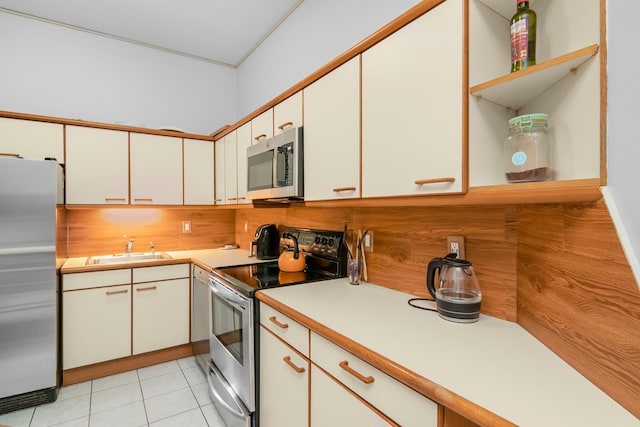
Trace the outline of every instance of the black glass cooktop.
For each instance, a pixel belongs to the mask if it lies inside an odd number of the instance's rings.
[[[273,287],[325,280],[334,278],[337,276],[313,270],[298,272],[283,272],[279,270],[277,261],[269,262],[248,265],[218,268],[213,271],[214,275],[219,275],[243,291],[251,294],[257,290]]]

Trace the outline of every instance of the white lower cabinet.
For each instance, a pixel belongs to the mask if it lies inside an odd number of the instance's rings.
[[[350,392],[340,384],[314,365],[311,369],[311,400],[310,427],[331,427],[338,426],[361,427],[371,427],[397,425],[382,417],[355,395]]]
[[[260,302],[260,423],[261,427],[301,426],[308,425],[312,427],[357,426],[364,427],[398,425],[405,426],[436,427],[438,423],[438,407],[435,403],[379,370],[290,318]]]
[[[69,369],[131,355],[131,302],[130,269],[63,275],[62,316],[63,351],[63,369]]]
[[[188,343],[190,314],[189,264],[173,265],[67,274],[63,275],[62,317],[63,343],[63,369],[70,369]]]
[[[309,391],[309,361],[277,338],[263,326],[260,326],[260,425],[266,427],[272,426],[285,427],[296,427],[308,425]]]

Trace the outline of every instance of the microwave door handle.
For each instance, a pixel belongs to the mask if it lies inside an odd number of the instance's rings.
[[[231,398],[237,407],[238,408],[234,408],[228,404],[226,400],[222,397],[211,379],[211,375],[207,375],[207,378],[209,389],[220,404],[233,414],[243,419],[248,418],[250,414],[234,391],[223,379],[222,375],[216,367],[212,363],[208,363],[209,370],[217,377],[220,383],[225,389],[230,398]]]

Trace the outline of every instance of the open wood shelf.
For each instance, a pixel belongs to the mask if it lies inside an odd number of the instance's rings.
[[[489,81],[471,87],[470,94],[478,98],[485,99],[508,108],[518,110],[562,78],[575,70],[598,52],[599,47],[596,43],[586,47],[529,67],[523,70],[505,75]]]

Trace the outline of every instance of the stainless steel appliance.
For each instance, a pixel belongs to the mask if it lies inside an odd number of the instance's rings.
[[[210,394],[216,407],[229,426],[256,426],[258,422],[257,372],[256,356],[259,352],[258,334],[253,334],[257,327],[258,305],[253,297],[257,290],[280,286],[314,282],[346,276],[346,250],[343,242],[345,234],[341,231],[317,230],[287,227],[283,231],[279,246],[283,249],[291,247],[297,239],[299,251],[305,253],[306,267],[302,272],[284,272],[279,270],[277,260],[240,266],[219,268],[214,269],[209,279],[210,287],[210,361],[206,372],[209,383]]]
[[[59,286],[56,257],[57,204],[63,204],[62,177],[61,167],[54,161],[38,161],[15,158],[0,158],[0,413],[11,411],[53,401],[57,398],[60,371],[59,346]]]
[[[254,239],[251,243],[250,252],[250,256],[256,256],[256,258],[261,260],[266,259],[276,259],[279,255],[279,237],[277,228],[275,224],[263,224],[257,228]]]
[[[263,140],[247,148],[247,198],[254,200],[301,200],[304,193],[303,174],[303,133],[301,127],[293,127],[271,138]]]

